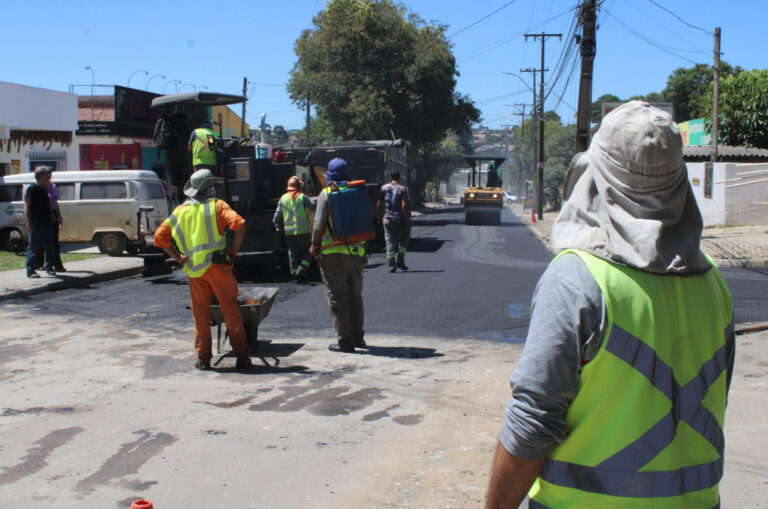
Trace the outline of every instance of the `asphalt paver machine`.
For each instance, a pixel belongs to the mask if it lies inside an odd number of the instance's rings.
[[[466,225],[499,225],[501,221],[501,215],[504,195],[501,186],[501,180],[498,175],[497,170],[506,158],[496,157],[466,156],[465,160],[471,167],[468,177],[467,188],[464,193],[465,221]],[[486,163],[487,170],[486,175],[486,186],[481,185],[483,163]]]

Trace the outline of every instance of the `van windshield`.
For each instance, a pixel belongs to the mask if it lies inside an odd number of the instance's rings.
[[[22,185],[20,184],[12,185],[4,184],[0,186],[0,202],[22,201]]]

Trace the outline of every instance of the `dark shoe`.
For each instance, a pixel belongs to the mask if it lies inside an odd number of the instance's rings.
[[[408,271],[410,269],[405,265],[404,261],[400,261],[399,263],[398,261],[397,268],[398,268],[404,271]]]
[[[62,265],[63,266],[59,266],[55,267],[55,271],[58,272],[67,272],[66,268]]]
[[[40,275],[36,273],[33,269],[33,271],[28,271],[27,274],[27,278],[40,278]]]
[[[243,357],[239,357],[236,362],[236,369],[242,369],[250,367],[253,365],[251,360],[250,357],[245,356]]]
[[[211,367],[210,363],[203,362],[199,360],[195,362],[195,368],[202,371],[207,371],[211,369]]]
[[[46,272],[49,276],[53,276],[55,277],[57,275],[55,270],[52,268],[48,268],[47,270],[46,268]]]
[[[356,348],[366,348],[366,345],[367,347],[365,340],[362,338],[360,338],[356,340],[355,345]]]
[[[396,273],[397,270],[396,267],[389,267],[389,273]]]
[[[354,353],[355,351],[355,347],[350,345],[349,345],[332,344],[328,346],[329,350],[333,352],[348,353]]]

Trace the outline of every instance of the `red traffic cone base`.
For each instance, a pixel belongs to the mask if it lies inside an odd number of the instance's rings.
[[[531,212],[531,223],[535,224],[536,223],[536,219],[534,210],[532,207]]]
[[[131,508],[132,509],[154,509],[153,506],[152,502],[142,499],[136,501],[132,503]]]

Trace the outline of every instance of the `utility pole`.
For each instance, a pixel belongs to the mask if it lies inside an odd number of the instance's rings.
[[[719,124],[719,92],[720,70],[720,50],[721,28],[716,26],[714,34],[714,71],[713,94],[713,104],[711,124],[712,138],[712,151],[711,158],[712,162],[718,162],[718,146]]]
[[[521,69],[521,72],[528,72],[532,74],[533,78],[533,86],[532,90],[533,102],[530,116],[532,120],[531,133],[532,147],[534,151],[531,155],[531,169],[535,167],[537,147],[537,142],[535,129],[533,125],[537,117],[538,111],[537,107],[538,105],[538,100],[536,94],[536,73],[538,70],[534,68]],[[532,177],[536,173],[532,172]],[[538,200],[538,196],[534,199]]]
[[[534,39],[541,38],[541,60],[539,90],[539,140],[537,168],[538,182],[537,181],[538,190],[537,194],[538,198],[537,209],[538,220],[543,220],[544,190],[544,83],[545,61],[545,42],[548,37],[557,37],[561,40],[563,34],[548,34],[543,32],[540,34],[524,34],[526,41],[530,36]]]
[[[306,129],[305,127],[306,135],[306,144],[309,148],[311,146],[310,137],[311,112],[311,95],[308,91],[307,95],[306,112]]]
[[[513,105],[522,107],[522,111],[514,114],[521,117],[521,121],[520,128],[521,126],[520,141],[521,163],[518,174],[517,185],[517,201],[523,201],[522,195],[523,169],[522,144],[525,137],[524,127],[525,117],[528,115],[525,110],[527,106],[532,106],[525,103],[516,103]],[[531,127],[531,136],[532,148],[535,149],[535,141],[533,125]]]
[[[245,138],[246,112],[246,105],[247,99],[245,99],[242,103],[241,131],[240,138]],[[243,77],[243,98],[247,98],[247,81],[247,77]]]
[[[580,47],[581,65],[576,129],[575,148],[575,153],[584,152],[588,148],[590,136],[591,110],[591,99],[594,58],[596,54],[596,0],[584,0],[580,8],[579,21],[582,26],[582,33],[580,38],[577,34],[577,43]]]
[[[504,168],[505,170],[509,169],[509,155],[511,143],[510,138],[511,131],[509,130],[515,126],[508,124],[502,124],[501,126],[504,131],[504,157],[505,155]],[[497,168],[498,173],[500,178],[502,177],[503,173]]]

